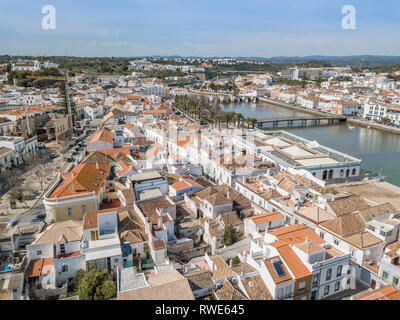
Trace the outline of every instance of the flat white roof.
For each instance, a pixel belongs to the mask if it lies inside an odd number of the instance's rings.
[[[335,160],[327,157],[325,158],[315,158],[296,160],[296,162],[297,162],[304,166],[311,166],[326,165],[331,164],[333,165],[338,163],[339,162]]]
[[[134,267],[131,267],[127,268],[119,269],[119,292],[131,290],[140,288],[148,286],[143,273],[139,274],[137,274],[135,269]]]
[[[292,147],[288,147],[283,149],[281,149],[285,152],[293,156],[313,156],[313,154],[312,153],[301,148],[297,146],[290,146]]]
[[[278,147],[288,147],[292,145],[284,141],[277,137],[275,137],[270,139],[264,140],[263,141],[268,144],[277,146]]]
[[[88,261],[121,255],[122,255],[121,245],[118,238],[111,238],[107,239],[102,239],[93,241],[89,241],[88,248],[84,249],[83,252],[85,255],[85,260]]]

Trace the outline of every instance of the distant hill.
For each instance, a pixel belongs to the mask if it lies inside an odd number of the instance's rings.
[[[147,57],[153,58],[182,59],[180,58],[193,59],[209,58],[214,59],[232,59],[232,58],[251,61],[263,61],[271,64],[284,65],[279,68],[285,68],[291,65],[306,66],[319,66],[323,65],[340,66],[348,66],[358,68],[366,68],[389,67],[389,72],[394,68],[398,69],[396,65],[400,65],[400,56],[368,55],[340,56],[333,56],[313,55],[301,57],[296,56],[292,57],[286,56],[281,56],[268,58],[262,57],[239,57],[241,56],[231,57],[227,56],[221,57],[187,56],[172,55],[166,56],[153,55]],[[0,64],[8,62],[10,59],[23,58],[27,59],[32,58],[40,60],[49,60],[60,64],[60,67],[64,67],[64,63],[67,65],[72,62],[80,62],[85,66],[89,63],[94,63],[110,61],[117,62],[124,65],[124,71],[127,67],[129,59],[136,58],[146,58],[145,56],[127,57],[84,57],[62,56],[43,56],[39,57],[27,56],[16,56],[4,55],[0,57]],[[105,72],[103,69],[99,72]]]

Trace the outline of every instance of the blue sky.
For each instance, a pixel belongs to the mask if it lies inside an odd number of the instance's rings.
[[[187,56],[257,56],[261,57],[284,56],[376,54],[385,55],[400,55],[399,31],[400,27],[400,0],[379,1],[375,0],[273,0],[136,0],[45,0],[3,0],[0,16],[0,54],[103,56],[178,55]],[[356,30],[343,30],[341,26],[342,15],[341,10],[343,6],[351,4],[356,8]],[[43,5],[53,5],[56,9],[56,30],[43,30],[40,25],[44,15],[41,12]]]

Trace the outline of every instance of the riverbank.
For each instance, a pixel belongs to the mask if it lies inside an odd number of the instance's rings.
[[[375,123],[373,123],[366,121],[355,119],[347,119],[347,123],[350,124],[354,124],[359,126],[368,128],[369,127],[375,129],[384,131],[397,134],[400,134],[400,128],[391,127],[386,125]]]
[[[301,112],[309,114],[321,116],[322,115],[328,118],[333,115],[327,112],[313,110],[292,105],[292,104],[280,101],[270,99],[262,97],[258,97],[258,102],[265,103]],[[384,131],[396,134],[400,134],[400,128],[391,127],[386,125],[371,122],[357,119],[353,119],[347,118],[347,124],[353,124],[359,126],[369,128],[367,127],[373,128],[377,130]],[[228,94],[220,93],[216,93],[210,92],[208,93],[197,90],[189,89],[189,92],[197,94],[223,95],[230,95]]]
[[[278,106],[291,109],[302,112],[320,116],[322,115],[326,115],[327,117],[332,116],[331,114],[324,112],[317,111],[305,108],[295,106],[284,102],[273,100],[272,100],[265,98],[259,97],[259,101]]]

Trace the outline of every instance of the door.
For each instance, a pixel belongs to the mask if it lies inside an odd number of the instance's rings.
[[[376,281],[372,279],[371,282],[370,287],[373,289],[375,289],[376,285]]]
[[[311,294],[311,300],[316,300],[316,297],[317,291],[312,291]]]
[[[107,257],[107,268],[108,274],[111,274],[111,258],[109,257]]]

